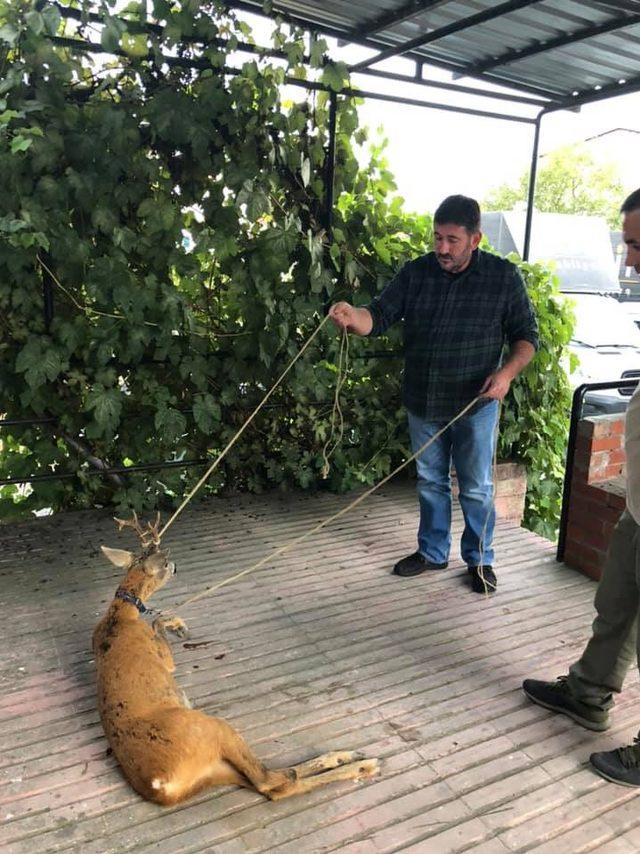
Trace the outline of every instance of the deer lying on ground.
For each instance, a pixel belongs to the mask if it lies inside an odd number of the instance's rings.
[[[244,740],[226,721],[193,709],[172,676],[175,666],[164,630],[186,637],[186,625],[180,617],[160,616],[150,627],[142,618],[148,598],[167,583],[176,570],[175,565],[159,547],[159,519],[143,528],[134,515],[133,521],[116,520],[121,527],[132,526],[141,539],[142,551],[136,555],[127,551],[102,547],[103,552],[113,564],[126,570],[126,574],[104,616],[94,631],[93,644],[97,670],[99,712],[109,744],[126,777],[135,790],[147,799],[163,805],[175,804],[208,787],[232,784],[252,788],[273,801],[303,793],[336,781],[370,777],[378,771],[377,760],[361,760],[355,753],[347,751],[333,752],[293,767],[268,770],[253,753]]]

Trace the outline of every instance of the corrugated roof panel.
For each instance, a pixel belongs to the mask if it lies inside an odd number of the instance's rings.
[[[529,91],[546,92],[550,97],[563,99],[575,91],[591,90],[626,80],[640,87],[640,0],[630,0],[624,3],[601,0],[551,0],[496,2],[488,0],[435,0],[411,3],[406,0],[329,0],[321,5],[301,0],[275,0],[275,10],[291,14],[319,29],[323,26],[343,32],[346,40],[366,38],[380,48],[399,46],[427,35],[426,43],[414,46],[407,55],[481,79]],[[432,33],[459,25],[457,29],[434,38]],[[552,44],[574,35],[578,40],[565,44]],[[514,58],[515,51],[530,51],[524,58]],[[600,27],[604,32],[590,33],[591,29]],[[389,22],[389,16],[396,14],[397,21]],[[255,3],[258,12],[260,0],[248,0]],[[473,21],[480,14],[485,20]],[[373,24],[383,25],[372,30]]]

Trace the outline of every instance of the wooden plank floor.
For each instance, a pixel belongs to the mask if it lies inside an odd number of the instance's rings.
[[[636,791],[604,782],[586,767],[589,752],[629,742],[640,724],[638,680],[635,673],[617,705],[612,731],[598,736],[527,702],[519,688],[523,676],[556,677],[582,649],[592,617],[593,582],[555,563],[552,544],[504,522],[496,530],[500,592],[489,599],[470,593],[458,559],[444,572],[407,581],[388,575],[393,561],[414,548],[416,508],[412,485],[402,482],[379,493],[269,566],[193,605],[187,615],[194,649],[174,641],[178,680],[196,706],[232,721],[269,765],[296,763],[328,749],[351,748],[381,759],[381,775],[372,781],[339,784],[274,804],[249,791],[227,788],[205,793],[183,806],[166,810],[144,802],[124,782],[107,750],[95,707],[91,632],[118,584],[118,574],[98,553],[100,543],[129,548],[134,540],[118,533],[106,512],[73,513],[0,528],[0,849],[4,852],[218,852],[417,852],[636,852],[640,850],[640,805]],[[244,568],[348,502],[347,497],[295,495],[204,501],[183,514],[166,537],[179,573],[152,603],[168,610],[213,581]]]

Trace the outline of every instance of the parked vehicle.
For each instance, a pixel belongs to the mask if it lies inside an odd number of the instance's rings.
[[[553,262],[562,293],[572,301],[576,318],[576,325],[570,347],[579,360],[579,367],[568,376],[574,388],[586,382],[604,382],[640,376],[640,331],[629,310],[629,305],[618,301],[622,295],[608,227],[604,220],[596,217],[534,212],[530,257],[532,261]],[[482,228],[490,243],[501,253],[522,252],[525,218],[524,211],[486,212],[482,217]],[[634,387],[620,391],[587,392],[582,413],[588,415],[622,412],[626,409]]]
[[[579,365],[569,377],[574,388],[584,383],[609,381],[629,377],[640,377],[640,331],[626,311],[624,306],[611,296],[578,292],[566,294],[566,298],[571,300],[576,320],[571,346],[572,352],[578,357]],[[582,414],[589,415],[621,412],[625,410],[633,390],[633,386],[628,389],[587,392]]]

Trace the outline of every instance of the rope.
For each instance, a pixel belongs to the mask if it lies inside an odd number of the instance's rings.
[[[343,327],[338,362],[337,375],[333,408],[331,418],[330,434],[322,450],[323,461],[322,474],[323,479],[327,479],[329,472],[329,458],[335,451],[342,439],[344,431],[344,420],[340,400],[340,394],[347,377],[349,349],[349,338],[347,329]],[[340,424],[336,432],[336,415]],[[331,448],[326,451],[331,442]]]
[[[345,507],[317,524],[310,530],[288,542],[246,569],[229,577],[205,589],[184,601],[178,608],[183,608],[205,597],[240,578],[256,570],[301,542],[354,508],[387,482],[410,463],[423,453],[429,445],[437,439],[453,424],[467,413],[481,397],[477,396],[468,404],[449,422],[426,442],[412,455],[384,478]]]
[[[328,320],[330,316],[326,315],[271,388],[262,400],[199,480],[166,523],[160,532],[159,538],[161,538],[195,494],[221,462],[252,421],[257,414],[297,361],[310,345]]]

